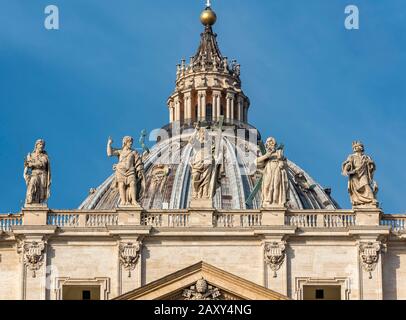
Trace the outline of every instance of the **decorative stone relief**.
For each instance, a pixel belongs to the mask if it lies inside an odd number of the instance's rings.
[[[349,178],[348,186],[348,190],[353,207],[370,207],[374,208],[378,207],[378,202],[376,198],[378,191],[378,186],[374,179],[374,174],[376,170],[376,166],[373,160],[368,156],[364,154],[364,146],[360,141],[355,141],[352,146],[353,148],[353,154],[349,156],[342,166],[342,173]]]
[[[270,243],[266,243],[264,249],[264,257],[266,264],[270,266],[271,269],[274,273],[273,277],[276,278],[277,276],[277,272],[281,267],[285,259],[286,254],[285,252],[286,246],[286,242],[274,242]]]
[[[362,266],[364,270],[365,271],[369,273],[369,278],[372,279],[372,273],[376,268],[377,264],[379,260],[379,256],[382,251],[384,247],[381,243],[377,242],[369,242],[367,243],[361,243],[359,246],[359,252]]]
[[[140,257],[141,243],[137,241],[137,242],[133,243],[131,242],[125,243],[121,243],[119,246],[119,257],[121,265],[129,272],[128,275],[129,279],[131,277],[131,273],[135,268],[139,258]]]
[[[154,166],[152,170],[152,176],[150,189],[151,191],[154,195],[157,193],[162,193],[162,189],[165,184],[167,179],[170,174],[171,170],[169,166],[163,164],[159,164],[155,166]]]
[[[29,241],[31,242],[24,241],[20,241],[18,247],[18,252],[23,254],[23,263],[28,269],[32,271],[32,277],[35,278],[36,276],[36,272],[40,269],[43,264],[44,260],[44,254],[46,245],[46,241]]]
[[[185,296],[185,300],[218,300],[221,295],[221,293],[219,289],[208,285],[207,281],[203,278],[196,282],[196,284],[188,289],[184,290],[183,295],[184,298]]]

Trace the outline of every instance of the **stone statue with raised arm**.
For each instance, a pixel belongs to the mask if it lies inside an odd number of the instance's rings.
[[[112,147],[113,141],[110,137],[108,140],[107,147],[107,154],[109,157],[116,156],[119,158],[119,162],[112,167],[115,172],[115,181],[114,185],[118,188],[120,197],[120,206],[140,206],[140,201],[142,197],[142,194],[145,189],[144,167],[141,156],[136,151],[132,149],[133,141],[132,137],[127,136],[123,138],[122,149],[116,149]]]
[[[265,146],[267,151],[265,155],[257,158],[256,164],[258,169],[262,171],[263,175],[262,186],[262,208],[286,207],[288,200],[289,184],[287,172],[287,162],[284,156],[283,147],[279,147],[275,139],[273,138],[268,138]]]
[[[364,146],[361,142],[357,141],[352,144],[354,154],[353,152],[342,165],[342,173],[349,178],[348,186],[348,190],[353,207],[372,207],[376,208],[378,204],[376,197],[378,190],[377,184],[374,180],[374,174],[376,170],[376,166],[373,160],[368,156],[364,154]]]
[[[49,158],[45,149],[45,141],[41,139],[36,141],[34,151],[28,154],[24,163],[24,178],[26,182],[27,188],[25,204],[26,206],[45,205],[50,196],[51,176],[51,171]]]

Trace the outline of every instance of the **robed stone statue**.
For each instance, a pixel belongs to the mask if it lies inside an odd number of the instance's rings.
[[[24,163],[24,177],[27,186],[26,199],[25,204],[29,206],[32,205],[42,205],[46,203],[50,196],[51,176],[51,171],[49,158],[45,149],[45,141],[41,139],[36,141],[34,151],[28,154]]]
[[[284,155],[283,148],[279,147],[275,139],[271,137],[267,139],[265,146],[266,148],[266,154],[260,157],[258,157],[256,163],[258,169],[263,173],[262,182],[262,208],[282,207],[286,207],[288,200],[289,184],[287,172],[287,161]]]
[[[378,202],[376,198],[378,190],[377,184],[374,180],[374,174],[376,170],[376,166],[373,160],[369,156],[364,154],[364,146],[361,142],[357,141],[353,143],[353,152],[342,165],[342,172],[344,176],[348,176],[349,180],[348,185],[348,190],[353,207],[365,206],[378,207]]]
[[[145,184],[144,167],[141,156],[136,151],[132,149],[133,141],[132,137],[127,136],[123,138],[122,149],[116,149],[112,147],[113,141],[110,137],[108,140],[107,147],[107,155],[110,157],[117,156],[119,160],[118,164],[113,165],[113,169],[115,172],[115,179],[114,186],[118,188],[119,192],[121,206],[140,206],[140,201],[142,197],[142,194],[145,189]]]
[[[215,166],[214,147],[210,142],[208,138],[208,131],[204,128],[196,128],[196,133],[191,137],[190,142],[195,150],[195,153],[190,163],[192,179],[192,197],[194,200],[211,199],[213,195],[212,180]]]

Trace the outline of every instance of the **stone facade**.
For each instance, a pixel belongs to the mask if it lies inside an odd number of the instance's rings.
[[[340,286],[341,299],[406,299],[405,285],[406,281],[406,239],[397,226],[404,217],[382,216],[378,224],[326,227],[322,225],[300,226],[287,219],[280,225],[268,225],[261,223],[256,226],[222,228],[212,225],[203,227],[196,210],[187,211],[186,216],[196,216],[185,226],[155,226],[133,223],[120,224],[120,218],[109,224],[99,217],[114,215],[121,218],[122,208],[114,212],[59,212],[42,210],[38,213],[24,212],[23,224],[4,228],[0,238],[0,299],[63,299],[62,286],[99,287],[101,299],[111,299],[148,284],[202,261],[236,276],[294,299],[303,299],[306,286]],[[24,257],[28,251],[23,250],[24,244],[42,241],[45,245],[42,255],[43,263],[39,265],[34,276],[30,265]],[[279,243],[284,245],[284,257],[275,275],[266,254],[267,244],[274,245]],[[120,251],[123,245],[139,243],[139,250],[127,251],[137,255],[130,273],[120,257]],[[375,268],[365,269],[360,247],[378,245],[377,259],[371,259]],[[325,216],[333,215],[340,216],[341,211],[329,212],[317,212]],[[98,222],[90,226],[91,216],[99,216]],[[207,214],[215,221],[218,213],[213,210]],[[83,226],[69,217],[73,216],[85,221]],[[59,223],[50,222],[55,215],[60,215]],[[293,213],[286,210],[282,215],[289,216]],[[177,212],[163,211],[162,216]],[[47,225],[41,224],[41,220],[49,221]],[[370,211],[371,216],[381,213]],[[145,215],[158,214],[145,211]],[[38,219],[41,214],[49,218]],[[366,252],[373,256],[374,250]],[[30,226],[24,222],[33,221]],[[29,219],[34,214],[37,219]],[[305,212],[310,215],[316,212]],[[238,211],[232,214],[238,216]]]
[[[275,139],[269,139],[265,147],[258,132],[253,140],[246,138],[253,127],[248,125],[249,98],[241,91],[240,66],[221,55],[212,27],[216,20],[216,14],[208,6],[201,17],[205,27],[198,51],[189,64],[184,61],[178,66],[175,91],[168,100],[170,123],[164,133],[175,127],[185,129],[161,139],[150,151],[144,144],[145,131],[140,141],[145,153],[141,155],[132,151],[132,137],[124,138],[124,150],[114,150],[109,138],[107,154],[121,156],[115,173],[98,188],[93,190],[77,211],[47,209],[50,184],[50,166],[37,168],[27,159],[25,165],[27,182],[33,173],[35,182],[27,185],[29,197],[39,199],[27,202],[20,214],[0,216],[0,299],[44,300],[77,299],[154,299],[159,298],[184,299],[328,299],[357,300],[406,299],[406,215],[385,215],[376,201],[377,184],[372,180],[376,165],[364,153],[360,143],[353,144],[355,152],[343,166],[343,173],[349,177],[349,190],[354,209],[342,210],[331,196],[331,190],[324,189],[305,172],[283,155],[283,146],[278,146]],[[201,154],[188,142],[195,132],[207,130],[208,140],[217,140],[209,154]],[[260,176],[254,162],[259,158],[264,168]],[[44,182],[41,198],[36,194],[38,181]],[[44,150],[38,148],[36,158]],[[252,157],[243,158],[244,152]]]

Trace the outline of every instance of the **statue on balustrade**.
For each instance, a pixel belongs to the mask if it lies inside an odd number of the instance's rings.
[[[378,202],[376,198],[378,191],[378,186],[374,179],[374,174],[376,170],[376,166],[373,160],[369,156],[364,154],[364,146],[361,142],[357,141],[352,144],[354,153],[348,157],[348,158],[342,165],[342,174],[349,177],[348,189],[353,207],[372,207],[376,208],[378,206]]]
[[[145,189],[145,182],[144,167],[141,156],[136,151],[132,149],[133,141],[132,137],[127,136],[123,138],[122,149],[116,149],[112,147],[113,141],[110,137],[108,140],[107,147],[107,154],[109,157],[116,156],[119,158],[119,162],[112,167],[115,172],[115,181],[113,184],[119,191],[120,201],[120,205],[125,206],[140,206],[139,202]]]
[[[51,176],[51,171],[49,158],[45,149],[45,141],[41,139],[36,141],[34,151],[28,154],[24,163],[24,177],[27,187],[26,198],[25,205],[42,205],[46,203],[50,196]]]
[[[256,164],[258,169],[261,170],[263,175],[262,180],[262,208],[282,207],[286,207],[288,201],[289,185],[287,171],[287,161],[284,155],[283,146],[279,146],[273,137],[267,139],[265,147],[266,149],[266,154],[257,158]]]
[[[214,152],[214,145],[210,143],[207,129],[196,127],[196,131],[191,138],[189,142],[196,151],[190,165],[192,178],[192,198],[195,200],[208,199],[212,199],[213,195],[212,184],[215,165]]]

